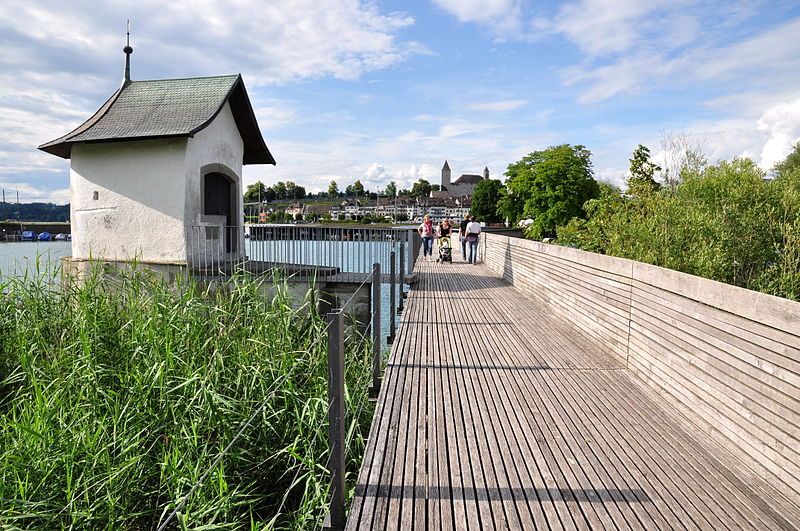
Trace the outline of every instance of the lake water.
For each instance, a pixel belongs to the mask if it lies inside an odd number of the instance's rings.
[[[52,271],[52,268],[58,266],[60,257],[71,256],[71,243],[64,241],[36,242],[26,242],[0,243],[0,278],[13,276],[18,277],[26,274],[35,274],[45,271]]]
[[[62,241],[44,242],[26,242],[0,243],[0,282],[4,278],[28,275],[37,275],[43,272],[59,274],[60,270],[60,258],[71,256],[71,243]],[[305,242],[307,246],[303,259],[313,258],[320,265],[333,265],[342,261],[343,256],[355,271],[366,272],[370,271],[369,266],[379,256],[384,256],[392,250],[391,245],[381,242],[348,242],[335,252],[317,250],[316,242]],[[256,250],[254,246],[248,249],[251,258],[260,259],[259,252],[270,255],[271,259],[283,259],[289,262],[301,263],[289,251],[284,249],[279,242]],[[384,337],[389,331],[389,320],[393,317],[389,311],[389,284],[382,284],[382,320],[382,329]]]

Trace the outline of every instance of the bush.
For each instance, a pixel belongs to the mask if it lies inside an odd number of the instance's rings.
[[[766,183],[763,172],[749,159],[735,159],[685,173],[683,180],[674,191],[660,190],[630,198],[608,193],[584,204],[587,220],[575,219],[558,228],[559,243],[648,263],[796,300],[800,297],[800,246],[797,241],[800,222],[800,180],[788,176]]]

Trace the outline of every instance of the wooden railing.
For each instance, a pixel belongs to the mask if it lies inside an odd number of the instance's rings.
[[[543,304],[578,327],[595,347],[615,355],[637,377],[676,409],[683,417],[738,457],[749,469],[771,483],[783,485],[789,498],[800,503],[800,303],[633,261],[494,234],[485,234],[481,245],[484,263],[533,299],[533,303]]]

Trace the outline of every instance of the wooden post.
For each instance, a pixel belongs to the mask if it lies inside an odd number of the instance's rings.
[[[344,346],[343,342],[344,334],[342,314],[342,309],[337,309],[327,314],[328,332],[328,387],[329,409],[329,439],[331,451],[329,468],[331,477],[331,494],[330,509],[323,525],[324,531],[340,531],[344,529],[345,521],[345,448],[344,363]]]
[[[386,341],[390,344],[394,342],[396,323],[395,325],[396,302],[396,255],[394,251],[390,251],[390,301],[389,316],[390,314],[389,334]]]
[[[372,321],[373,365],[372,384],[369,389],[369,395],[370,399],[377,399],[380,388],[380,374],[382,362],[381,356],[382,348],[381,323],[381,267],[379,262],[373,263],[372,290]]]

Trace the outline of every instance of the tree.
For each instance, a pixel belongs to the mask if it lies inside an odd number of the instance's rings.
[[[286,183],[282,182],[277,182],[272,188],[275,193],[276,199],[285,199],[288,197],[287,192],[287,188]]]
[[[661,171],[661,167],[649,161],[650,155],[649,147],[639,144],[633,153],[633,158],[628,160],[631,163],[630,170],[631,175],[627,181],[628,189],[628,193],[635,195],[640,195],[649,193],[659,189],[660,185],[655,180],[654,176],[657,171]]]
[[[792,152],[782,161],[776,164],[773,169],[779,177],[787,176],[790,173],[800,171],[800,142],[795,144]]]
[[[662,138],[660,142],[664,167],[660,175],[665,187],[669,189],[674,190],[682,180],[685,173],[700,172],[707,164],[707,160],[703,152],[703,139],[699,138],[688,133],[675,134],[671,132],[661,131]]]
[[[391,181],[386,187],[385,191],[385,195],[390,196],[388,197],[393,197],[397,195],[397,186],[395,182]]]
[[[355,195],[355,190],[353,184],[349,185],[345,188],[345,195],[349,197]]]
[[[339,195],[339,191],[338,186],[336,182],[332,180],[329,185],[328,190],[328,195],[331,197],[336,197]]]
[[[243,200],[246,202],[256,202],[260,200],[263,201],[266,194],[266,188],[264,184],[260,181],[253,184],[248,185],[247,189],[243,196]]]
[[[416,197],[419,196],[423,197],[425,196],[429,196],[431,191],[431,184],[426,180],[421,178],[413,185],[409,195]]]
[[[501,195],[502,184],[500,180],[481,180],[476,186],[473,192],[472,197],[471,214],[488,223],[494,223],[503,221],[503,216],[498,214],[497,205]]]
[[[293,182],[290,181],[286,183],[286,199],[301,199],[305,198],[306,194],[304,187],[300,186]]]
[[[499,201],[498,212],[514,225],[525,217],[533,220],[527,234],[534,239],[555,231],[557,225],[563,225],[573,217],[584,217],[582,206],[588,200],[599,196],[599,187],[593,177],[590,158],[591,152],[582,145],[574,146],[566,144],[531,153],[515,163],[509,165],[505,174],[508,178],[506,182],[506,188]]]
[[[366,193],[365,189],[363,185],[360,180],[357,180],[353,185],[353,193],[358,197],[364,196]]]

